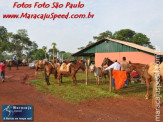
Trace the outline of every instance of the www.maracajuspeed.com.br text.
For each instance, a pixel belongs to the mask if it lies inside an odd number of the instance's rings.
[[[94,18],[94,14],[90,14],[92,13],[90,12],[87,14],[70,14],[70,12],[69,12],[66,14],[57,14],[53,12],[54,13],[47,14],[49,13],[39,14],[32,14],[28,13],[14,14],[3,14],[3,19],[23,19],[21,18],[28,19],[40,19],[44,20],[49,19],[55,20],[56,19],[92,19]]]

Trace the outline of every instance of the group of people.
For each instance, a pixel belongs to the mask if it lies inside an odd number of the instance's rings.
[[[3,83],[5,80],[5,69],[6,65],[4,60],[3,60],[1,61],[0,62],[0,77]],[[16,55],[13,56],[13,61],[16,61]]]
[[[121,71],[126,71],[127,72],[127,76],[130,76],[128,75],[130,74],[128,74],[130,70],[129,68],[129,64],[126,60],[126,57],[123,57],[122,61],[118,62],[117,61],[116,59],[115,62],[111,65],[108,67],[104,69],[107,70],[111,69]],[[127,87],[128,84],[128,77],[127,77],[127,79],[126,79],[124,87]],[[113,87],[115,87],[115,78],[113,78]]]

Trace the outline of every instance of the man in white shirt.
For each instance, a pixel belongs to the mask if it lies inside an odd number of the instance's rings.
[[[120,65],[117,61],[116,59],[115,63],[114,63],[105,69],[106,70],[108,70],[112,68],[112,69],[116,70],[120,70]]]
[[[120,65],[117,61],[117,59],[113,64],[106,68],[105,70],[113,69],[116,70],[120,70]],[[112,82],[113,90],[115,89],[115,81],[114,77]]]

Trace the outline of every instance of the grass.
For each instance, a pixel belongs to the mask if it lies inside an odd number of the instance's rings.
[[[77,86],[71,86],[72,81],[70,76],[67,76],[63,77],[63,82],[60,87],[57,83],[57,79],[56,78],[55,80],[53,75],[50,76],[50,86],[47,86],[47,85],[44,79],[44,74],[45,73],[41,72],[39,74],[39,79],[31,80],[31,83],[40,91],[47,94],[50,94],[56,97],[61,98],[69,102],[75,103],[79,103],[85,100],[90,99],[106,98],[111,97],[121,97],[126,96],[139,97],[144,98],[144,97],[146,93],[146,86],[147,85],[138,83],[136,84],[129,84],[131,85],[127,88],[122,88],[117,92],[109,92],[109,84],[107,79],[107,84],[96,85],[96,82],[94,77],[92,73],[89,73],[89,81],[88,85],[85,85],[85,73],[79,72],[76,75],[78,82]],[[150,93],[152,93],[152,87],[150,90]],[[163,94],[163,89],[161,89],[161,94],[162,92]]]

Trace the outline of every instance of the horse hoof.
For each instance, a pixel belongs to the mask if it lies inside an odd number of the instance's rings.
[[[148,98],[150,97],[145,97],[146,100],[150,99]]]

